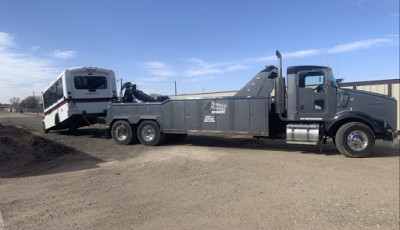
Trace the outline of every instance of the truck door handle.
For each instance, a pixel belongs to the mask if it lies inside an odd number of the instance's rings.
[[[301,110],[304,110],[304,104],[301,105]]]

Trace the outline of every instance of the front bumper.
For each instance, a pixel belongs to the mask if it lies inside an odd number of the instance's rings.
[[[400,138],[400,131],[396,131],[392,133],[392,142],[393,142],[392,146],[399,146]]]

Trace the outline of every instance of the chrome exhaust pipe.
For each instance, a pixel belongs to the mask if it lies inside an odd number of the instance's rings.
[[[277,57],[279,62],[278,65],[278,77],[281,78],[282,76],[282,57],[279,51],[277,49],[276,54]]]

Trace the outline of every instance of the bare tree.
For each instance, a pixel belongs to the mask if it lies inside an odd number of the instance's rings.
[[[34,96],[38,102],[39,105],[42,105],[43,104],[43,100],[42,96]]]
[[[29,109],[35,108],[39,105],[39,101],[38,101],[37,97],[33,96],[28,96],[28,97],[22,100],[20,104],[21,107],[24,108],[31,108]]]
[[[19,105],[21,100],[20,99],[19,97],[13,97],[9,99],[9,101],[11,104],[11,105],[15,106]]]

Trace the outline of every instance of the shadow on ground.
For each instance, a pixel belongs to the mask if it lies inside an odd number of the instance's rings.
[[[95,168],[103,161],[95,157],[91,156],[72,148],[34,134],[28,130],[14,127],[15,126],[4,126],[0,124],[0,178],[33,176],[51,174]]]
[[[242,137],[239,135],[234,135],[230,137],[228,135],[208,136],[195,134],[197,135],[189,135],[185,138],[181,140],[167,141],[164,145],[184,145],[216,147],[230,148],[251,149],[281,151],[288,151],[297,152],[299,151],[304,154],[323,154],[328,156],[335,155],[340,155],[340,153],[332,142],[322,145],[302,145],[286,144],[286,140],[257,139],[250,137]],[[377,141],[374,154],[370,157],[399,157],[399,147],[391,147],[391,143],[381,141]]]

